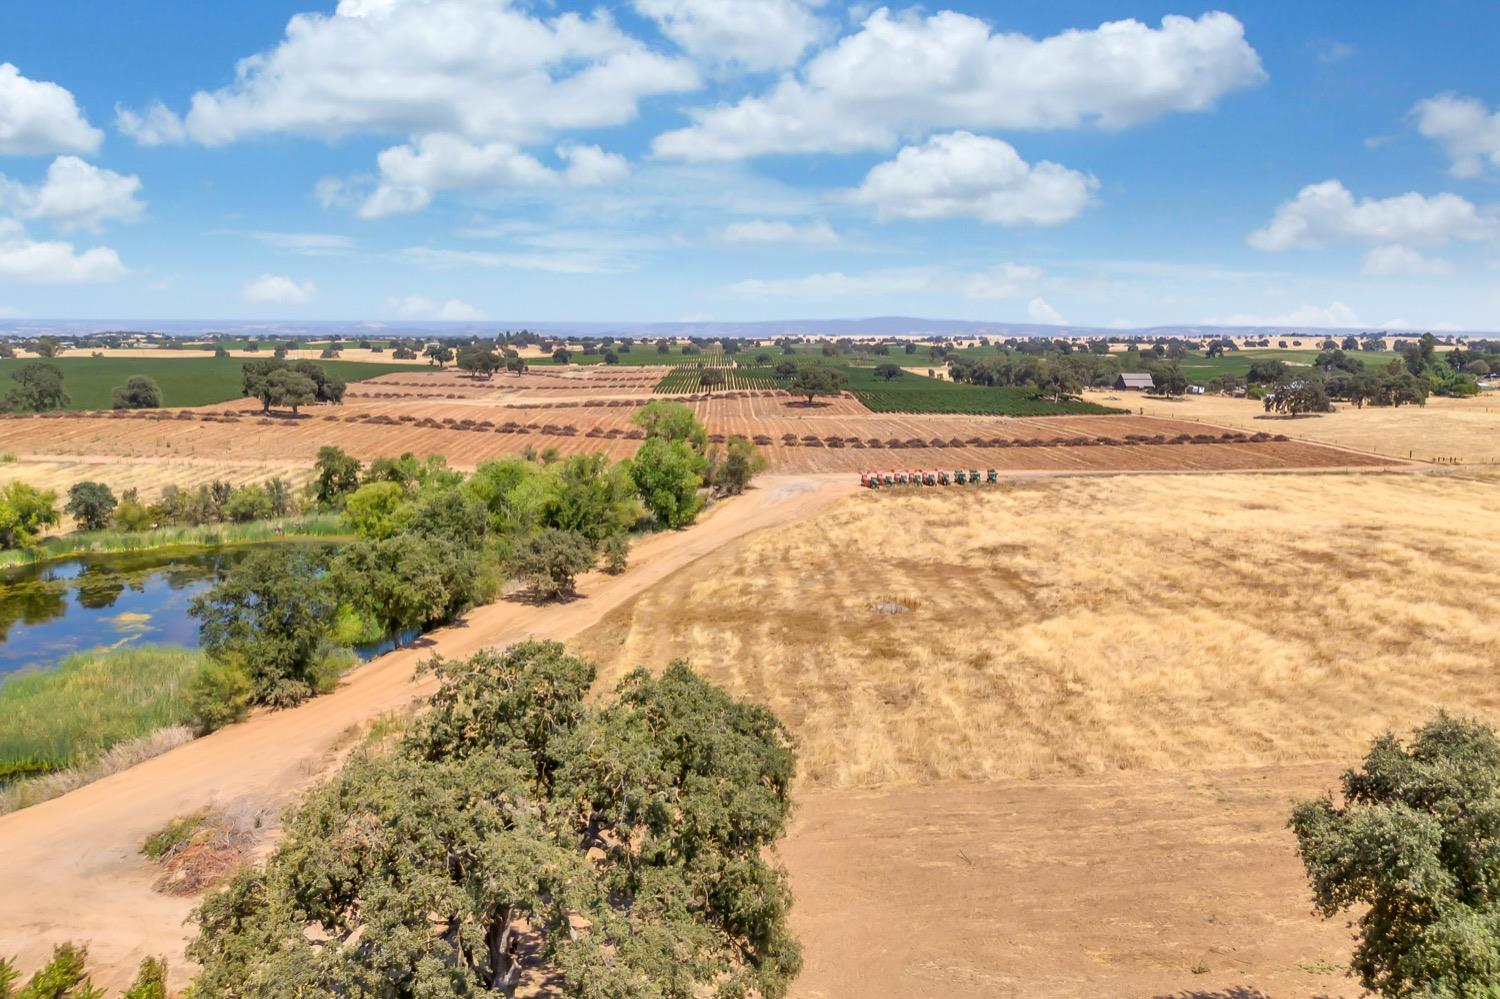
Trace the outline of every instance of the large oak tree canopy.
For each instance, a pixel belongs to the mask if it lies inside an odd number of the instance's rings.
[[[787,821],[794,756],[786,729],[762,707],[739,703],[676,662],[657,678],[640,669],[625,678],[608,701],[585,700],[596,671],[555,643],[530,642],[465,660],[429,663],[441,684],[427,711],[393,749],[358,752],[339,776],[317,790],[287,822],[285,838],[263,868],[247,869],[203,904],[190,956],[205,966],[194,987],[202,995],[258,997],[369,996],[420,997],[511,995],[522,981],[547,981],[569,995],[592,997],[783,996],[800,966],[800,951],[785,925],[791,899],[784,872],[766,859]]]

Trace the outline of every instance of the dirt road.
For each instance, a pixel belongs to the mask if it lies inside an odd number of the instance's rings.
[[[566,639],[667,575],[745,534],[802,518],[858,488],[851,476],[763,477],[747,495],[718,506],[695,527],[648,538],[633,549],[631,568],[621,576],[590,575],[580,581],[580,598],[566,604],[541,606],[503,601],[477,609],[456,625],[429,634],[418,646],[388,654],[352,672],[336,692],[291,710],[262,714],[57,799],[0,818],[0,955],[18,955],[21,969],[30,970],[48,958],[52,945],[65,939],[89,943],[96,984],[119,989],[144,956],[166,953],[175,962],[174,983],[185,982],[180,954],[190,931],[183,924],[195,900],[166,897],[151,890],[154,873],[137,852],[144,838],[178,815],[209,805],[266,809],[274,816],[303,787],[329,767],[347,733],[366,721],[403,706],[428,689],[414,680],[415,664],[437,652],[452,657],[528,638]]]

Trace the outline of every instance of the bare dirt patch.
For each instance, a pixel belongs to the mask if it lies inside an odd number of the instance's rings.
[[[1317,795],[1334,781],[1336,766],[1311,766],[1188,771],[1032,782],[955,783],[871,790],[809,790],[800,794],[791,836],[782,851],[797,897],[791,920],[804,945],[806,966],[792,993],[805,999],[949,997],[956,999],[1352,999],[1362,993],[1344,974],[1351,944],[1342,922],[1315,918],[1285,822],[1291,797]]]

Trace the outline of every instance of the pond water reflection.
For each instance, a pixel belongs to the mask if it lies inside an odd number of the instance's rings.
[[[198,627],[187,611],[193,598],[209,589],[231,566],[256,549],[254,545],[228,548],[184,553],[129,553],[81,556],[12,568],[0,573],[0,676],[23,668],[51,666],[73,652],[134,642],[197,647]]]

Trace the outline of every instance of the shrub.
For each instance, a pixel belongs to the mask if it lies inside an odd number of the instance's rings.
[[[734,437],[729,440],[725,454],[714,462],[709,478],[709,483],[715,492],[724,496],[741,494],[755,474],[765,469],[767,463],[756,447],[743,437]]]
[[[536,596],[543,600],[574,593],[576,576],[592,567],[596,555],[588,541],[580,533],[552,528],[544,528],[522,541],[517,547],[514,557],[514,568],[518,577],[529,585]]]
[[[616,575],[624,572],[628,566],[630,543],[628,535],[621,533],[616,533],[606,540],[603,548],[604,570],[612,575]]]
[[[789,388],[794,394],[805,397],[810,406],[816,396],[838,395],[848,380],[845,374],[832,368],[819,365],[798,368],[790,380]],[[824,347],[829,349],[832,345],[825,342]]]
[[[319,504],[326,508],[342,506],[343,497],[358,487],[361,468],[360,462],[336,446],[323,446],[318,452],[315,464],[317,474],[314,483],[314,494]]]
[[[83,530],[101,530],[109,526],[118,502],[107,484],[91,481],[80,481],[69,488],[69,499],[64,509],[78,524]]]
[[[168,994],[166,983],[167,967],[164,959],[148,957],[142,962],[136,979],[122,995],[122,999],[167,999]]]
[[[189,612],[200,621],[201,642],[205,652],[213,659],[241,664],[252,685],[254,702],[276,706],[290,706],[310,695],[317,688],[317,672],[327,653],[330,625],[336,605],[319,559],[307,552],[260,551],[248,556],[230,570],[214,589],[194,599]]]
[[[248,484],[233,491],[221,507],[221,514],[224,519],[237,522],[246,522],[269,518],[272,514],[272,500],[266,488],[257,484]]]
[[[206,814],[201,811],[172,818],[167,825],[148,836],[141,846],[140,852],[150,860],[159,862],[172,856],[188,843],[203,825]]]
[[[646,438],[659,438],[669,441],[686,443],[700,450],[707,442],[706,430],[690,407],[681,403],[664,400],[656,400],[642,407],[632,418],[631,422],[644,430]]]
[[[155,381],[148,376],[136,375],[129,378],[126,385],[114,388],[112,394],[112,408],[116,410],[161,408],[162,403],[162,395],[159,387]]]
[[[31,547],[37,542],[43,528],[56,525],[60,519],[56,504],[56,493],[49,490],[40,490],[16,480],[0,490],[0,549]]]
[[[189,681],[186,688],[185,700],[195,727],[202,735],[243,719],[249,711],[253,690],[249,676],[237,660],[221,660],[207,659]]]
[[[691,522],[701,508],[703,499],[697,495],[707,466],[706,460],[685,442],[649,436],[630,463],[630,474],[645,506],[658,524],[673,529],[679,528]]]
[[[120,500],[114,511],[114,524],[117,529],[126,532],[137,532],[150,529],[154,522],[151,512],[133,496],[126,496]]]
[[[1352,970],[1365,988],[1386,997],[1468,997],[1486,999],[1500,994],[1500,854],[1500,740],[1489,726],[1440,714],[1403,745],[1392,733],[1375,740],[1361,767],[1343,775],[1341,806],[1329,797],[1297,804],[1290,821],[1319,912],[1327,918],[1351,908],[1361,910]]]
[[[72,400],[64,388],[62,371],[57,365],[42,361],[32,361],[23,364],[12,373],[11,377],[18,385],[5,396],[5,408],[15,411],[28,411],[43,412],[67,407]]]

